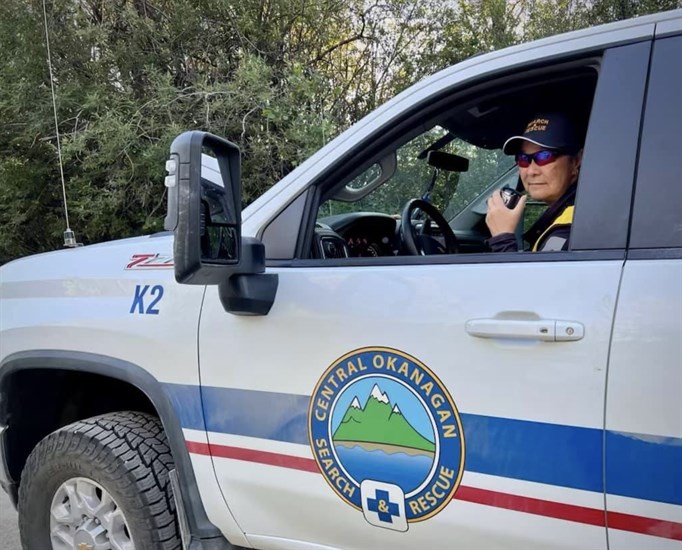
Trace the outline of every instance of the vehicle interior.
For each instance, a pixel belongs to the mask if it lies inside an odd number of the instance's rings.
[[[586,130],[598,75],[595,65],[582,64],[571,69],[538,75],[531,79],[488,87],[487,92],[442,101],[437,113],[426,113],[412,117],[419,122],[389,145],[382,146],[348,176],[322,188],[310,250],[310,258],[330,259],[416,255],[481,253],[489,251],[485,241],[490,237],[485,221],[487,199],[495,191],[507,186],[523,191],[514,158],[503,153],[502,146],[508,137],[522,133],[526,123],[535,113],[561,111],[569,115],[583,134]],[[529,201],[516,236],[523,249],[522,236],[547,206]]]

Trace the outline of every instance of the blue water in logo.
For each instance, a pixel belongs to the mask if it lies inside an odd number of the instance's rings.
[[[400,486],[405,494],[414,490],[425,480],[433,464],[433,458],[421,455],[414,456],[399,452],[389,454],[382,450],[366,450],[358,446],[351,448],[335,446],[336,452],[343,466],[349,474],[358,484],[367,479],[385,482]]]

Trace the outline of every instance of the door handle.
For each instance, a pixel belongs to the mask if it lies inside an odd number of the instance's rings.
[[[580,322],[547,319],[527,320],[521,320],[489,318],[485,319],[474,319],[466,321],[465,326],[467,333],[473,336],[483,338],[499,338],[546,341],[550,342],[575,341],[582,339],[584,335],[584,327]]]

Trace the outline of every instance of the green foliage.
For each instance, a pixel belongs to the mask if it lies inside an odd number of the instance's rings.
[[[240,0],[45,0],[70,224],[82,242],[90,243],[160,230],[165,209],[164,162],[172,139],[184,130],[201,129],[225,136],[243,149],[244,201],[253,200],[339,132],[419,78],[473,54],[570,29],[675,7],[674,0],[513,0],[460,0],[445,3],[432,0]],[[18,256],[56,248],[61,244],[65,221],[41,0],[4,0],[0,5],[0,215],[0,264]]]

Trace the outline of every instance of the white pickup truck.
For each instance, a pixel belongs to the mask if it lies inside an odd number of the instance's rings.
[[[444,549],[499,548],[682,549],[682,9],[558,36],[469,59],[412,86],[335,139],[241,212],[239,150],[227,141],[196,131],[175,140],[169,162],[167,233],[26,257],[0,267],[0,483],[17,505],[24,549],[167,549]],[[517,169],[500,148],[535,111],[560,108],[585,130],[584,151],[568,251],[493,253],[487,250],[486,199],[504,185],[517,185]],[[539,207],[528,202],[524,224],[529,224]]]

